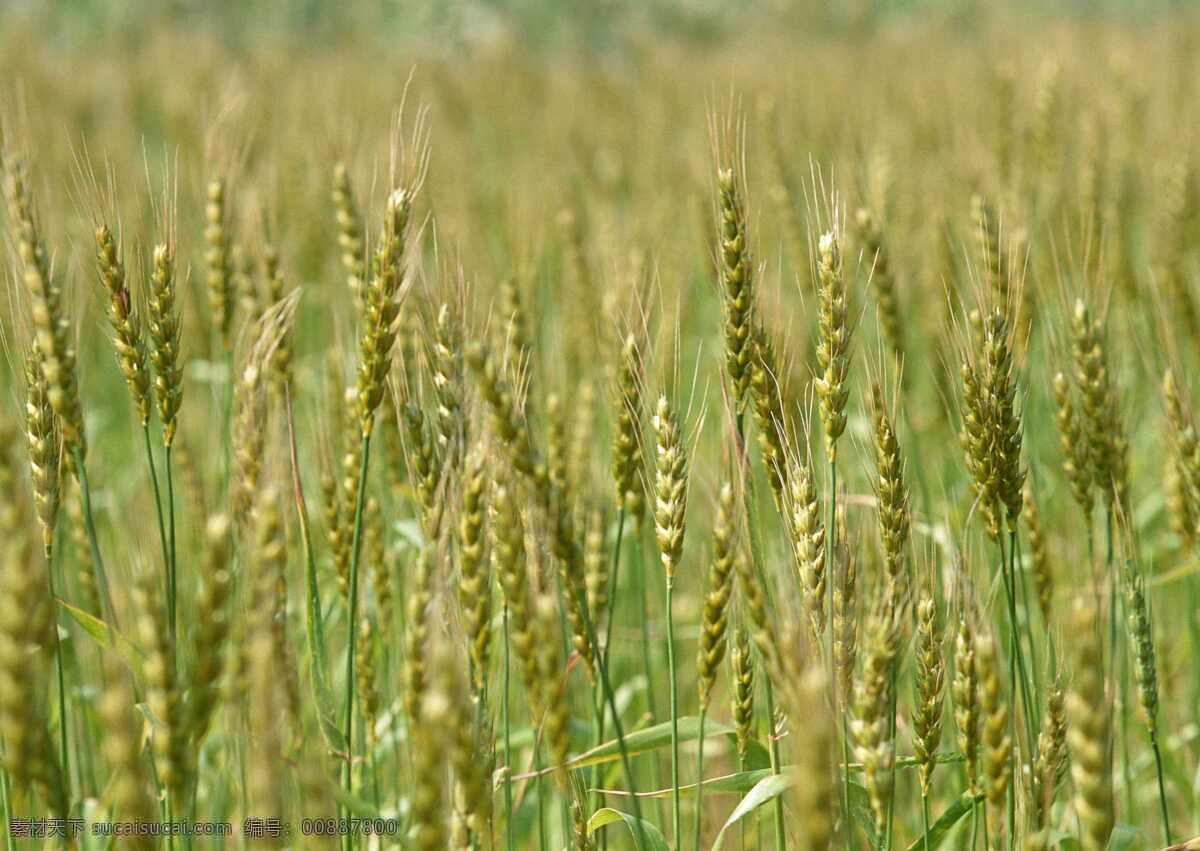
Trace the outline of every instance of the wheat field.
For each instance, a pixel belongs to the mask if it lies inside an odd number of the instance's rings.
[[[415,5],[405,14],[300,4],[194,7],[0,11],[0,161],[5,291],[0,317],[0,821],[5,851],[28,847],[184,849],[251,846],[478,851],[798,849],[1198,849],[1200,809],[1200,19],[1179,5],[1047,10],[966,3],[689,5],[661,0],[591,12],[535,3]]]

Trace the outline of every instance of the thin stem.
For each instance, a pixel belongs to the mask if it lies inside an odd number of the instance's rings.
[[[616,596],[619,586],[618,582],[621,559],[621,553],[626,514],[626,510],[623,505],[618,512],[617,530],[612,559],[610,586],[608,595],[609,603],[608,618],[605,629],[605,639],[603,649],[603,654],[606,665],[607,664],[614,622]]]
[[[9,775],[6,767],[5,748],[2,740],[0,740],[0,814],[4,830],[5,844],[6,851],[14,851],[15,847],[13,834],[11,829],[12,807],[10,792]]]
[[[762,550],[757,519],[754,485],[747,457],[744,427],[744,413],[739,413],[736,420],[737,448],[744,481],[743,497],[749,535],[750,554],[755,575],[762,587],[764,596],[770,599],[770,589],[763,566]],[[772,772],[777,775],[781,772],[778,745],[774,735],[775,712],[770,677],[764,677],[768,716],[768,738]],[[782,797],[775,797],[774,805],[775,848],[779,851],[786,848],[783,803]]]
[[[535,770],[539,773],[536,781],[539,851],[547,851],[544,808],[544,785],[541,773],[540,756],[535,762]]]
[[[168,618],[172,647],[175,643],[174,597],[171,593],[171,562],[168,545],[168,540],[164,520],[162,498],[152,449],[149,426],[147,422],[142,428],[144,445],[155,502],[157,523],[158,527],[163,561],[164,583],[167,594]]]
[[[681,846],[681,825],[680,814],[681,802],[679,784],[678,696],[677,692],[673,618],[673,577],[668,575],[666,582],[667,647],[671,722],[671,768],[672,790],[672,818],[673,836],[676,848]]]
[[[770,765],[773,774],[777,775],[781,773],[779,746],[775,733],[775,709],[772,684],[769,676],[764,676],[764,689],[768,719],[768,737]],[[775,801],[777,805],[774,809],[775,848],[779,851],[786,848],[784,817],[781,797],[776,797]]]
[[[922,802],[923,845],[924,851],[929,851],[930,847],[929,805],[927,792],[922,788],[921,798]]]
[[[584,598],[579,589],[570,583],[569,593],[575,596],[575,601],[581,614],[588,642],[592,647],[604,693],[612,718],[626,780],[633,800],[639,841],[644,845],[646,841],[642,818],[640,800],[620,717],[608,672],[608,668],[599,649],[593,624]]]
[[[82,451],[76,444],[72,449],[73,457],[80,487],[83,518],[98,586],[100,590],[105,619],[114,628],[119,626],[106,573],[98,544],[91,502],[91,493]]]
[[[889,735],[892,741],[893,755],[891,771],[891,781],[892,789],[895,789],[896,766],[894,756],[896,732],[897,700],[897,689],[898,663],[893,661],[891,667],[891,677],[889,706]],[[889,850],[893,847],[893,838],[895,798],[894,791],[888,803],[887,814],[886,846]]]
[[[514,851],[512,826],[513,806],[512,789],[510,711],[510,658],[509,635],[509,615],[507,603],[504,603],[502,613],[504,643],[503,664],[503,690],[501,706],[505,776],[505,831],[507,851]]]
[[[345,733],[347,752],[346,766],[344,772],[344,785],[348,793],[352,792],[353,736],[353,702],[355,687],[355,655],[357,615],[359,561],[363,511],[369,464],[371,433],[367,431],[363,434],[362,453],[358,482],[353,529],[349,587],[349,607],[347,640]]]
[[[177,627],[177,558],[176,535],[175,497],[173,481],[172,446],[168,444],[165,449],[165,475],[167,487],[167,508],[169,548],[169,614],[171,622],[172,640],[173,645]]]
[[[602,652],[604,663],[607,667],[612,639],[612,631],[614,626],[616,606],[616,597],[619,587],[619,575],[626,510],[623,504],[618,511],[617,532],[612,557],[612,564],[610,572],[610,583],[608,591],[609,608],[605,628],[605,638]],[[604,741],[605,717],[600,690],[597,684],[593,684],[593,705],[600,704],[596,744],[598,745]],[[600,766],[596,766],[593,771],[594,785],[599,786],[600,774]],[[608,831],[601,834],[601,846],[607,850]],[[601,793],[596,797],[600,806],[604,807],[604,797]]]
[[[66,707],[66,689],[64,672],[63,649],[59,628],[59,617],[58,606],[55,605],[53,626],[55,642],[55,654],[58,694],[61,762],[68,793],[68,801],[70,801],[71,775],[70,770],[68,737],[69,733],[68,718]],[[56,592],[54,576],[55,556],[59,555],[59,548],[54,546],[49,555],[47,568],[50,598],[52,602],[56,603],[58,596]],[[55,538],[58,537],[56,527]]]
[[[638,580],[638,589],[641,597],[639,610],[642,658],[646,682],[646,707],[652,725],[658,718],[657,703],[653,686],[655,681],[652,660],[649,626],[649,598],[644,559],[644,525],[639,518],[635,518],[636,532],[632,537],[635,547],[634,562],[637,566]],[[655,787],[659,787],[660,767],[658,756],[654,755],[651,762],[652,774],[652,781]],[[657,799],[657,806],[660,818],[665,818],[662,799]]]
[[[841,732],[844,763],[849,764],[848,730],[845,711],[841,705],[847,696],[837,694],[834,624],[834,588],[836,580],[835,553],[837,530],[836,505],[837,493],[837,464],[831,460],[829,464],[830,486],[826,530],[826,549],[827,621],[828,629],[830,693],[835,712],[841,711],[842,717]],[[849,789],[849,771],[846,767],[842,772],[842,820],[844,828],[846,848],[850,851],[854,848],[853,833],[850,822]]]
[[[695,814],[695,851],[700,851],[701,843],[703,820],[704,759],[705,723],[707,711],[707,704],[701,706],[699,712],[698,734],[697,783]]]
[[[1020,691],[1026,724],[1027,743],[1031,746],[1037,739],[1032,727],[1034,717],[1031,708],[1027,673],[1025,666],[1016,611],[1013,564],[1009,557],[1010,551],[1015,551],[1015,545],[1006,549],[1003,533],[998,536],[1002,575],[1008,605],[1011,633],[1010,638],[1011,650],[1017,666],[1011,670],[1011,682],[1010,689],[1014,694],[1017,690],[1018,672]],[[1015,714],[1010,719],[1014,740],[1017,733]],[[1010,539],[1015,538],[1016,532],[1011,533]]]
[[[1155,759],[1160,808],[1163,825],[1164,842],[1166,846],[1171,846],[1171,839],[1170,820],[1166,797],[1164,777],[1164,767],[1156,732],[1151,731],[1150,736],[1151,744]]]

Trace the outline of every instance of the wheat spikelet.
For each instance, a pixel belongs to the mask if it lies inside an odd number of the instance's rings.
[[[48,579],[45,566],[30,548],[23,535],[5,540],[0,548],[0,706],[0,737],[5,741],[5,766],[14,788],[19,791],[36,787],[53,814],[65,818],[69,809],[63,779],[54,746],[46,729],[41,693],[48,661],[55,640],[52,601],[47,593]]]
[[[359,429],[365,437],[371,434],[375,420],[375,413],[383,397],[387,375],[390,370],[405,277],[405,249],[417,183],[394,190],[388,200],[380,241],[374,257],[375,270],[370,282],[365,282],[359,341],[359,358],[356,389],[356,406]]]
[[[1033,829],[1030,836],[1036,847],[1043,847],[1048,840],[1048,830],[1051,810],[1058,785],[1066,771],[1067,761],[1067,748],[1066,744],[1067,724],[1064,706],[1064,694],[1060,683],[1054,682],[1047,693],[1047,709],[1042,721],[1042,728],[1039,733],[1032,775],[1032,791],[1030,799]]]
[[[1106,683],[1101,639],[1097,632],[1094,608],[1078,601],[1071,620],[1074,650],[1073,678],[1066,700],[1068,726],[1067,737],[1071,758],[1071,770],[1075,792],[1074,803],[1081,829],[1081,848],[1085,851],[1101,851],[1106,847],[1114,823],[1113,794],[1109,757],[1111,742],[1111,705]]]
[[[120,248],[107,225],[100,225],[95,232],[97,260],[101,282],[109,297],[109,317],[113,330],[118,364],[124,376],[142,427],[148,426],[151,410],[151,394],[150,375],[145,348],[141,337],[140,322],[133,304],[133,297],[126,281],[125,268],[120,257]]]
[[[820,402],[819,410],[826,437],[826,452],[830,462],[835,464],[837,456],[837,441],[846,427],[846,406],[850,391],[846,385],[850,362],[850,341],[851,329],[848,316],[848,288],[842,264],[840,233],[835,229],[822,235],[818,245],[818,281],[819,309],[818,376],[813,380]]]
[[[870,281],[876,297],[881,335],[895,357],[903,358],[905,350],[901,310],[896,289],[895,274],[891,266],[884,231],[878,220],[866,208],[860,208],[856,214],[856,222],[865,253],[870,265]]]
[[[742,204],[742,191],[738,177],[732,168],[721,168],[717,174],[718,206],[719,270],[724,309],[723,325],[726,368],[736,408],[739,413],[743,409],[750,379],[750,363],[754,347],[751,337],[751,320],[754,302],[753,270],[747,240],[745,215]]]
[[[782,506],[787,487],[786,476],[787,472],[784,409],[779,384],[780,367],[770,340],[763,328],[759,326],[754,329],[751,342],[752,352],[750,363],[750,386],[753,402],[753,411],[760,449],[771,489],[777,506]]]
[[[891,729],[888,708],[891,697],[891,672],[898,650],[899,633],[892,613],[883,611],[880,605],[871,614],[865,629],[864,667],[854,684],[850,733],[854,741],[856,758],[862,763],[877,835],[882,835],[886,827],[887,811],[894,793],[895,737]]]
[[[996,811],[998,819],[1008,792],[1010,763],[1013,757],[1013,744],[1007,733],[1009,712],[1001,692],[1001,674],[996,654],[995,641],[987,631],[980,629],[975,638],[975,658],[978,675],[979,706],[981,714],[981,739],[983,747],[983,769],[987,802]]]
[[[1031,484],[1027,482],[1023,513],[1029,535],[1030,551],[1030,568],[1038,601],[1044,624],[1051,624],[1055,587],[1054,577],[1049,560],[1044,532],[1037,504],[1035,500]]]
[[[338,162],[334,169],[332,197],[338,233],[338,245],[341,252],[340,259],[347,276],[347,282],[357,305],[361,304],[362,292],[362,282],[366,275],[365,248],[361,225],[355,205],[348,169],[344,163]]]
[[[1072,313],[1071,326],[1072,349],[1076,381],[1080,391],[1084,420],[1084,430],[1092,478],[1104,493],[1109,507],[1116,501],[1123,502],[1128,488],[1128,445],[1120,415],[1120,407],[1103,342],[1103,329],[1100,321],[1092,316],[1090,309],[1083,299],[1077,299]]]
[[[61,459],[60,435],[55,415],[49,399],[49,390],[41,366],[41,353],[36,349],[31,349],[26,359],[25,433],[34,503],[42,533],[43,553],[50,560],[60,503]]]
[[[439,309],[433,335],[431,358],[433,384],[436,400],[435,433],[443,463],[453,469],[458,467],[457,459],[461,450],[463,423],[461,405],[463,377],[461,331],[451,315],[448,305],[443,304]]]
[[[459,600],[464,616],[464,625],[473,673],[473,687],[476,694],[483,693],[489,670],[491,639],[491,578],[484,550],[484,530],[487,468],[482,447],[468,456],[463,477],[458,529],[460,579],[458,588]]]
[[[5,192],[8,203],[10,227],[14,230],[14,241],[22,280],[31,297],[31,312],[36,343],[41,352],[40,366],[44,376],[50,405],[59,418],[63,440],[69,456],[77,450],[82,456],[87,451],[77,378],[76,352],[71,341],[71,325],[63,310],[61,284],[54,279],[26,177],[24,163],[18,160],[6,162]]]
[[[896,595],[901,598],[906,596],[909,583],[907,572],[906,554],[911,524],[909,496],[904,480],[904,463],[897,438],[882,397],[882,390],[875,384],[873,392],[874,437],[877,475],[876,484],[878,511],[878,524],[884,559],[884,569],[887,580],[894,587]]]
[[[825,530],[822,524],[819,502],[810,464],[797,459],[791,463],[788,478],[790,494],[790,532],[800,581],[804,591],[804,603],[815,632],[818,636],[824,632],[827,618],[826,603],[826,559]]]
[[[610,560],[605,544],[605,521],[604,514],[599,508],[593,508],[587,515],[583,554],[587,606],[593,625],[599,630],[608,615],[610,600]]]
[[[913,725],[913,745],[918,764],[923,795],[929,796],[932,776],[936,763],[936,753],[941,740],[946,662],[945,657],[943,626],[939,621],[936,602],[931,593],[925,592],[916,607],[917,629]]]
[[[735,626],[732,634],[729,651],[733,686],[730,693],[731,709],[735,729],[737,750],[740,764],[744,765],[749,755],[749,746],[753,738],[754,706],[754,671],[748,638],[744,629]]]
[[[623,342],[615,389],[616,421],[614,427],[612,458],[612,474],[616,489],[616,504],[627,511],[636,527],[640,522],[645,506],[645,497],[642,478],[642,419],[643,397],[641,362],[635,338],[631,333]]]
[[[124,666],[117,663],[115,651],[109,651],[105,658],[105,675],[106,687],[99,701],[98,713],[106,728],[102,749],[113,776],[105,795],[114,809],[114,817],[126,821],[156,822],[159,817],[158,807],[150,792],[140,746],[142,721],[135,707],[135,698],[129,675]],[[135,836],[128,837],[130,847],[151,851],[157,846],[151,836]]]
[[[404,703],[410,722],[415,726],[422,723],[421,709],[428,690],[428,675],[424,648],[428,639],[430,610],[433,594],[435,555],[435,544],[427,542],[422,548],[417,560],[408,593],[405,637],[404,635],[406,664],[403,674],[403,689]]]
[[[1140,704],[1148,730],[1152,737],[1157,736],[1158,724],[1159,692],[1156,657],[1150,613],[1146,597],[1145,576],[1131,563],[1127,563],[1124,573],[1124,583],[1126,595],[1126,614],[1130,638],[1134,652],[1135,676]]]
[[[954,660],[955,664],[954,674],[951,683],[951,692],[954,708],[953,715],[957,731],[957,744],[964,758],[969,792],[975,795],[978,791],[978,759],[980,744],[979,733],[980,715],[979,672],[977,663],[975,627],[963,616],[956,631]]]
[[[176,434],[178,413],[181,405],[183,386],[180,350],[180,326],[176,306],[175,272],[173,250],[169,243],[156,245],[153,254],[153,269],[150,279],[150,289],[148,309],[148,332],[151,342],[150,358],[154,368],[154,395],[163,429],[164,446],[171,447]]]
[[[231,522],[229,516],[218,514],[209,518],[206,525],[204,554],[201,563],[202,586],[197,606],[199,615],[194,643],[196,663],[190,674],[190,696],[186,709],[184,726],[192,743],[191,753],[195,753],[203,743],[220,698],[221,682],[226,668],[225,659],[231,627],[230,598],[232,593],[233,579],[229,564],[231,545]]]
[[[293,345],[291,328],[282,332],[269,359],[271,385],[277,398],[282,398],[285,390],[291,386],[293,379]],[[267,244],[263,250],[262,263],[266,289],[266,301],[268,306],[279,305],[285,298],[285,282],[278,250],[274,244]]]
[[[702,612],[697,657],[697,672],[700,711],[707,710],[719,666],[726,650],[725,637],[728,624],[728,612],[733,583],[737,544],[734,497],[734,490],[728,482],[721,487],[718,499],[718,514],[713,533],[713,552]]]
[[[226,183],[224,177],[217,177],[209,181],[206,192],[204,237],[206,245],[205,256],[207,288],[212,327],[217,333],[225,350],[232,348],[232,331],[235,302],[234,280],[227,215]]]
[[[665,396],[660,396],[653,419],[656,441],[655,527],[662,565],[669,584],[673,581],[681,557],[684,537],[687,500],[687,460],[678,422]]]
[[[156,578],[148,572],[143,572],[136,579],[133,593],[134,605],[137,612],[136,629],[140,644],[147,651],[143,665],[147,705],[157,720],[153,733],[153,744],[157,772],[172,801],[182,803],[182,793],[187,784],[188,734],[182,711],[180,686],[176,677],[174,651],[167,626],[167,616]]]

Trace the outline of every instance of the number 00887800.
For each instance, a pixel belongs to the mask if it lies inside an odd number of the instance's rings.
[[[306,818],[301,821],[301,834],[308,836],[375,835],[395,835],[398,830],[398,821],[393,818],[324,818],[314,819]]]

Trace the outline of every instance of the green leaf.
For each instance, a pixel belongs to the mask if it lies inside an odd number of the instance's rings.
[[[624,738],[626,747],[630,757],[653,751],[671,745],[671,723],[667,721],[641,730],[627,733]],[[617,740],[613,739],[592,748],[568,760],[565,766],[568,770],[576,770],[614,761],[620,759],[620,747]],[[694,715],[678,718],[679,742],[695,741],[699,736],[699,720]],[[705,726],[705,738],[722,736],[734,741],[737,735],[731,728],[707,720]],[[758,760],[767,758],[765,749],[758,745],[761,755],[756,753],[750,760],[751,764],[760,767],[764,764]],[[513,780],[524,780],[539,776],[538,771],[515,776]],[[540,774],[547,775],[554,771],[556,767],[550,766],[541,770]]]
[[[727,830],[747,815],[766,803],[772,801],[797,782],[793,773],[780,774],[771,774],[759,781],[742,800],[730,815],[718,834],[711,851],[719,851],[722,845]]]
[[[972,795],[968,793],[962,796],[947,808],[937,820],[930,826],[928,840],[928,849],[937,849],[955,825],[966,815],[971,812],[976,804],[983,799],[983,795]],[[909,845],[907,851],[925,851],[925,837],[920,837]]]
[[[623,822],[633,836],[636,848],[640,851],[670,851],[670,847],[657,827],[646,820],[639,820],[631,815],[612,808],[602,808],[594,813],[588,820],[587,829],[589,835],[609,824],[619,821]],[[639,821],[642,831],[638,829]],[[641,841],[644,835],[645,844]]]
[[[310,524],[300,476],[290,393],[287,397],[287,417],[294,493],[301,530],[306,562],[306,594],[305,617],[307,660],[310,674],[309,680],[321,732],[328,748],[335,753],[344,754],[347,750],[345,736],[337,721],[336,703],[327,678],[327,654],[324,639],[324,625]]]
[[[725,775],[704,780],[703,785],[706,794],[739,794],[747,792],[765,777],[773,773],[772,769],[766,768]],[[672,787],[651,791],[639,792],[637,796],[641,798],[666,798],[672,796],[674,791]],[[625,790],[594,789],[590,791],[605,795],[624,797],[630,797],[630,793]],[[679,786],[680,796],[687,796],[695,793],[700,784],[694,783]],[[787,772],[793,766],[782,766],[781,771]]]
[[[102,620],[60,598],[56,598],[57,602],[77,624],[103,648],[116,650],[135,673],[140,673],[145,654],[117,630],[113,630]]]
[[[1114,827],[1107,846],[1108,851],[1129,851],[1142,846],[1142,835],[1139,829],[1126,823],[1117,823]]]

